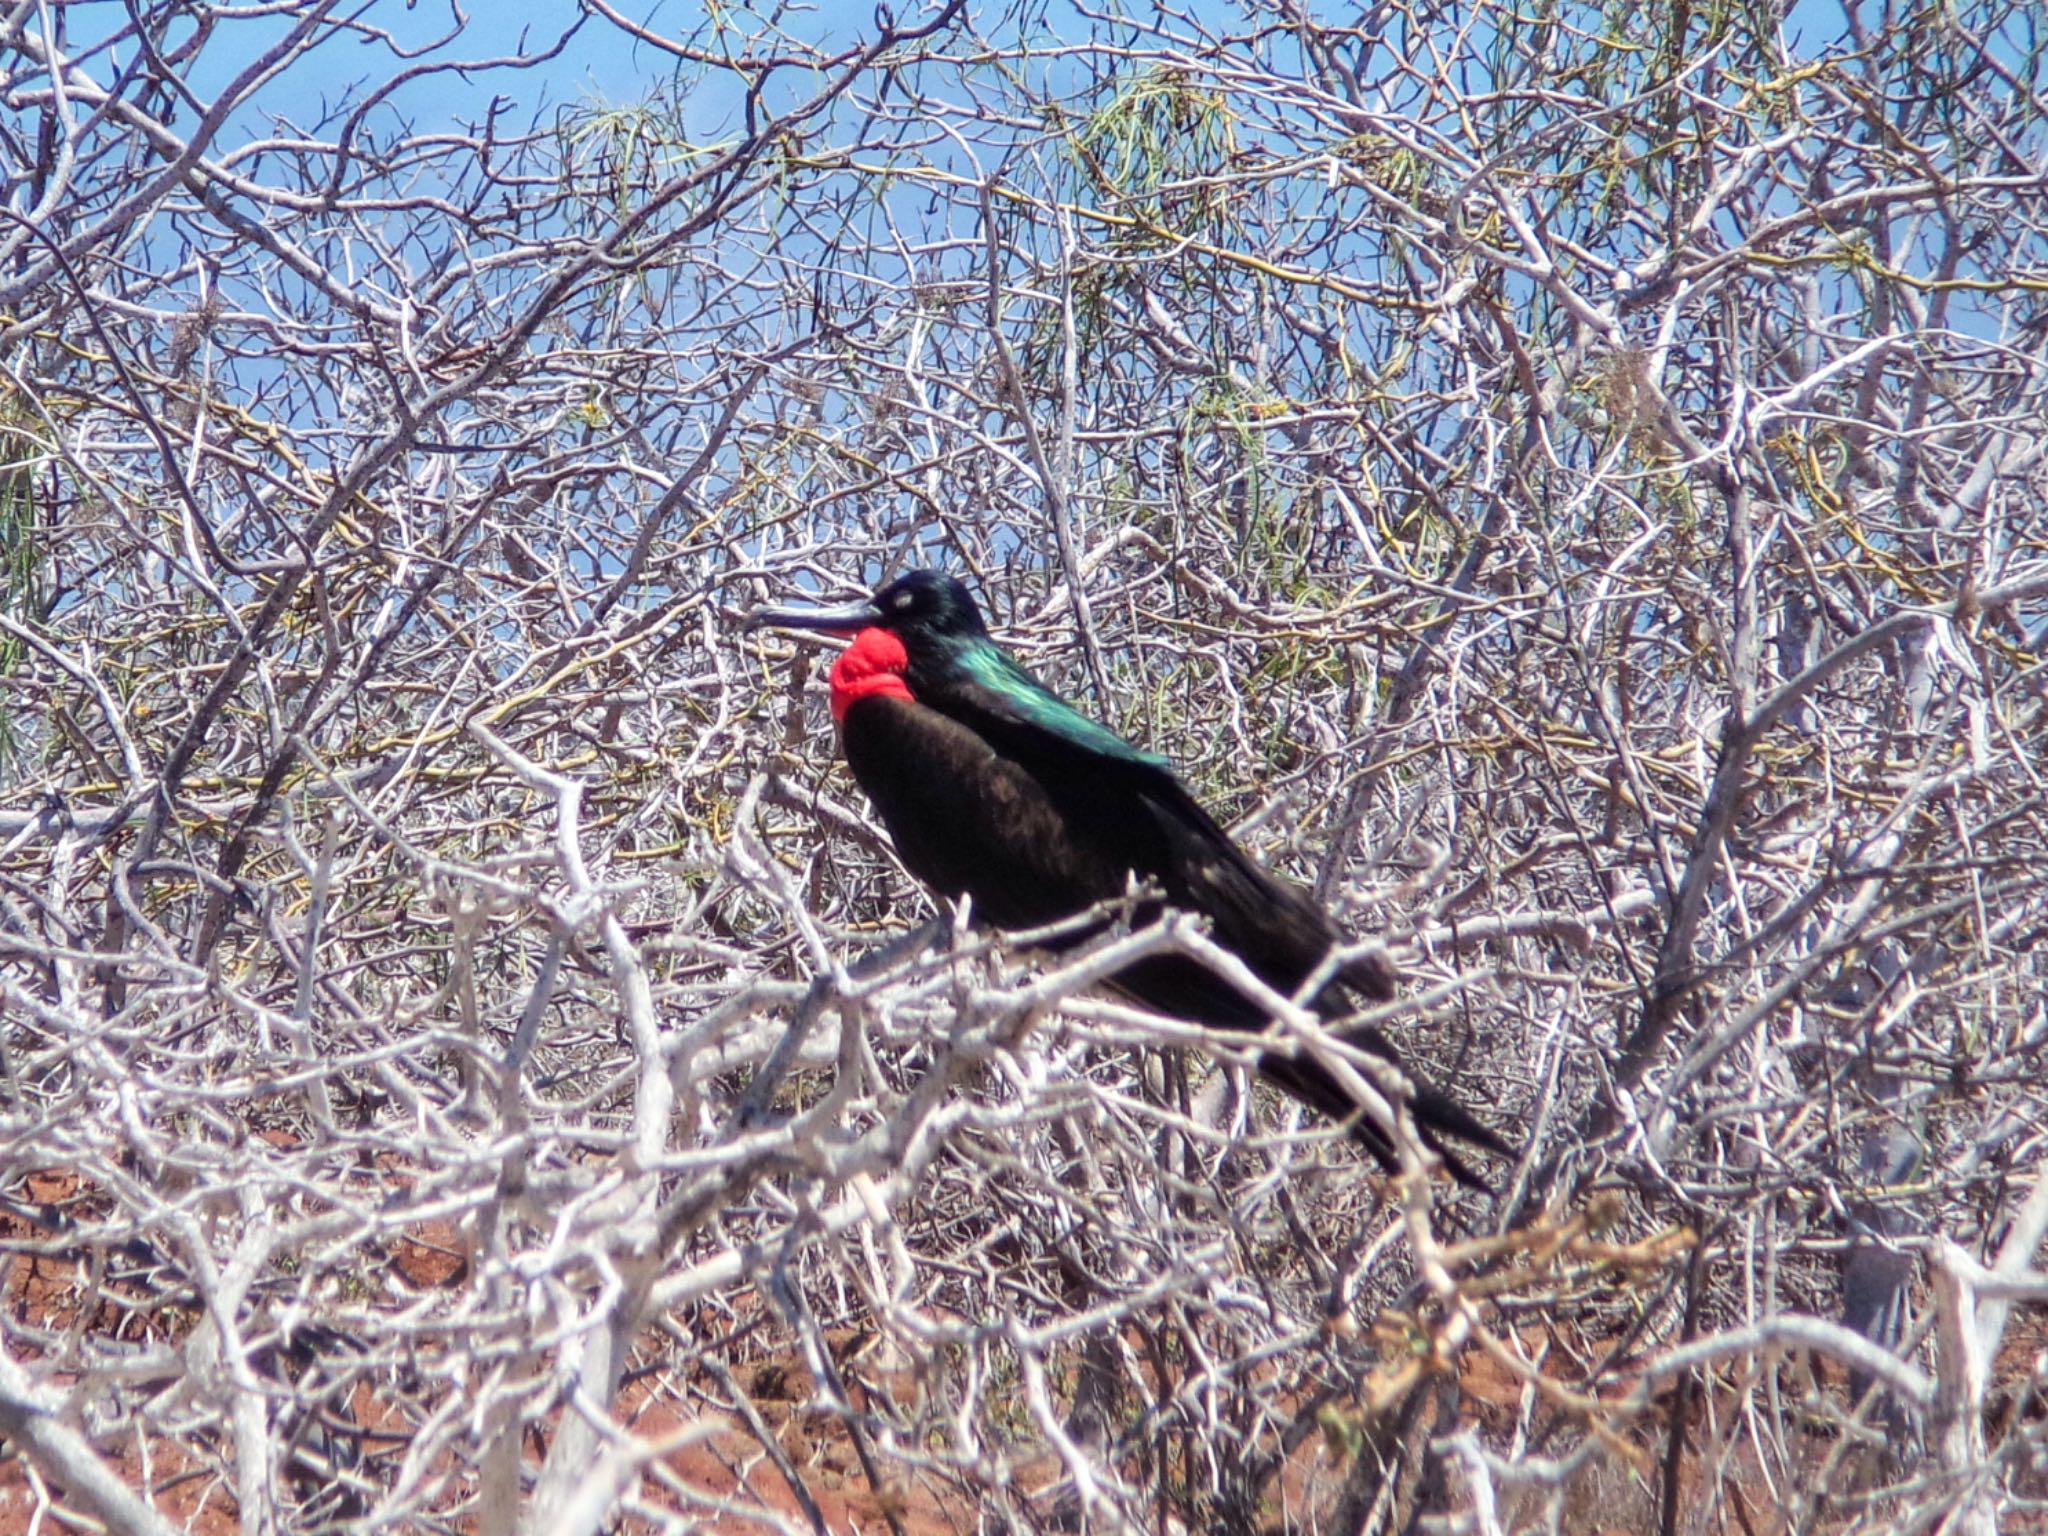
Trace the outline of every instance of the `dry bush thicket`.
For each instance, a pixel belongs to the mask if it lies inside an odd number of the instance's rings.
[[[2024,1531],[2048,1528],[2041,1240],[2048,1225],[2042,677],[2048,629],[2048,72],[2038,14],[2005,0],[1932,7],[1221,5],[1108,12],[958,0],[861,16],[556,6],[516,38],[416,7],[21,4],[0,11],[0,960],[1,1524],[122,1530]],[[836,760],[817,644],[742,631],[752,604],[850,593],[916,563],[965,573],[1026,664],[1133,739],[1165,751],[1248,843],[1393,946],[1405,981],[1387,1027],[1527,1152],[1489,1198],[1378,1171],[1195,1031],[1092,990],[1117,953],[1204,940],[1180,921],[1050,960],[931,916]],[[624,104],[583,92],[592,57],[636,80]],[[1280,1007],[1276,1039],[1327,1050],[1312,1021]]]

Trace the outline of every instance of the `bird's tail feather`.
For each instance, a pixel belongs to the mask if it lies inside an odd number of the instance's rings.
[[[1111,985],[1145,1007],[1222,1029],[1258,1032],[1270,1022],[1265,1010],[1208,967],[1183,955],[1167,954],[1139,960],[1118,973]],[[1409,1107],[1422,1138],[1459,1182],[1482,1191],[1489,1187],[1447,1142],[1460,1142],[1503,1157],[1514,1157],[1514,1150],[1458,1101],[1406,1071],[1400,1053],[1379,1028],[1331,1023],[1332,1038],[1400,1066],[1413,1086]],[[1337,1122],[1353,1121],[1353,1137],[1391,1172],[1399,1167],[1392,1143],[1371,1117],[1360,1114],[1355,1099],[1329,1071],[1306,1057],[1269,1054],[1260,1056],[1257,1068],[1267,1079],[1314,1110]],[[1339,1011],[1345,1002],[1344,987],[1331,987],[1315,1001],[1318,1008]],[[1392,994],[1391,968],[1382,979],[1359,988],[1376,996]],[[1384,958],[1370,954],[1359,964],[1384,965]]]
[[[1506,1158],[1515,1154],[1505,1141],[1457,1101],[1403,1069],[1413,1087],[1408,1106],[1422,1141],[1442,1159],[1447,1169],[1460,1184],[1485,1192],[1492,1188],[1450,1142],[1460,1142]],[[1268,1080],[1319,1113],[1339,1122],[1355,1117],[1351,1136],[1389,1172],[1398,1170],[1399,1161],[1392,1143],[1376,1120],[1362,1112],[1349,1091],[1323,1066],[1305,1058],[1270,1055],[1260,1058],[1259,1070]],[[1341,1037],[1398,1063],[1399,1059],[1384,1042]]]

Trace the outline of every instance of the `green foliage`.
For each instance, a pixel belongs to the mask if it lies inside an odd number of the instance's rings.
[[[1201,85],[1177,69],[1161,67],[1111,81],[1105,99],[1068,142],[1068,152],[1090,190],[1113,212],[1131,216],[1147,228],[1131,237],[1140,241],[1154,240],[1162,227],[1179,236],[1221,236],[1228,225],[1229,189],[1209,179],[1226,168],[1237,153],[1236,119],[1223,92]]]
[[[33,623],[39,610],[38,589],[42,554],[38,536],[34,468],[37,458],[34,442],[19,414],[0,406],[0,613],[19,623]],[[22,732],[13,710],[0,710],[0,770],[10,765],[22,742]],[[25,645],[12,633],[0,632],[0,681],[14,674],[25,661]]]

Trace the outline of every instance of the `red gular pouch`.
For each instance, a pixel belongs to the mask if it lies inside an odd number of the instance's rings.
[[[892,632],[876,627],[860,630],[848,648],[838,657],[830,671],[830,708],[834,721],[842,724],[852,704],[869,697],[891,697],[913,702],[913,695],[903,676],[909,661],[903,642]]]

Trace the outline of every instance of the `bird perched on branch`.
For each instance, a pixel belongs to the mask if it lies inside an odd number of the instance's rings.
[[[830,700],[849,766],[886,826],[905,867],[942,897],[970,896],[975,915],[1000,929],[1042,928],[1129,894],[1134,879],[1163,893],[1166,905],[1206,917],[1213,938],[1276,992],[1291,996],[1328,966],[1328,979],[1308,1001],[1343,1041],[1399,1064],[1398,1052],[1377,1028],[1342,1026],[1356,999],[1387,1000],[1396,992],[1393,968],[1379,950],[1331,962],[1345,935],[1310,893],[1256,864],[1194,799],[1163,757],[1141,751],[1057,698],[992,639],[967,588],[943,573],[920,569],[886,584],[872,598],[831,609],[777,608],[756,611],[748,624],[852,636],[830,671]],[[1258,1033],[1272,1023],[1268,1011],[1203,961],[1180,952],[1143,957],[1116,973],[1115,988],[1154,1011],[1220,1029]],[[1446,1138],[1505,1154],[1507,1146],[1458,1102],[1410,1076],[1410,1107],[1423,1138],[1463,1182],[1480,1184]],[[1358,1104],[1333,1074],[1307,1057],[1265,1053],[1260,1073],[1309,1106],[1339,1121],[1357,1114]],[[1353,1134],[1385,1167],[1398,1165],[1383,1128],[1360,1115]],[[1161,909],[1157,900],[1140,904],[1136,920],[1147,921]]]

